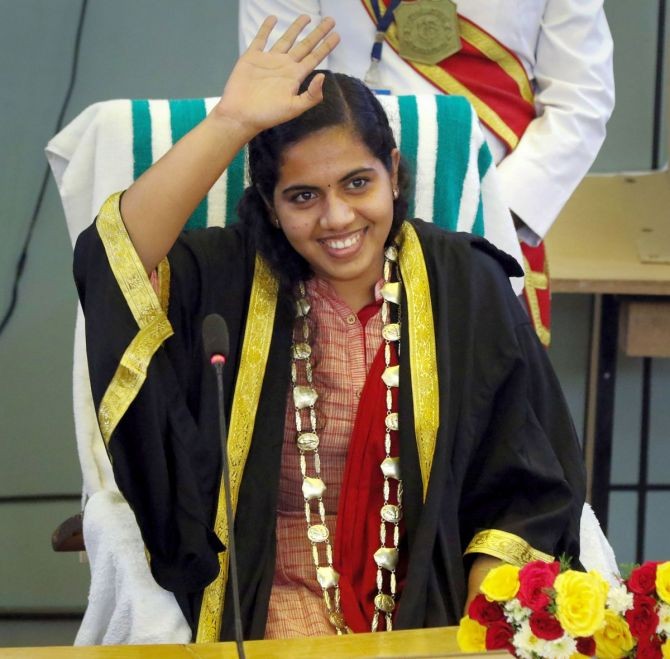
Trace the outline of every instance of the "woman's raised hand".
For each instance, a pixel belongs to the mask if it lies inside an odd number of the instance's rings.
[[[306,92],[298,93],[300,84],[339,43],[339,35],[332,31],[335,25],[334,19],[326,18],[299,42],[297,38],[310,21],[308,16],[299,16],[271,48],[266,49],[269,36],[276,22],[275,16],[266,18],[246,52],[238,60],[227,82],[222,96],[215,109],[215,113],[236,122],[253,136],[263,130],[295,118],[322,100],[323,75],[313,77]]]
[[[276,22],[274,17],[265,20],[249,48],[236,63],[219,102],[208,116],[171,148],[169,152],[143,174],[123,195],[121,209],[126,227],[137,252],[147,272],[151,272],[172,247],[188,218],[241,148],[260,131],[294,118],[322,100],[323,76],[315,76],[304,93],[298,94],[300,84],[338,44],[339,36],[333,32],[334,21],[326,18],[302,40],[297,39],[310,18],[301,15],[270,49],[266,49],[268,38]]]

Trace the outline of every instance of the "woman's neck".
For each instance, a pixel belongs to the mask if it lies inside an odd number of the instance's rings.
[[[325,279],[320,279],[332,289],[335,293],[354,313],[358,313],[361,309],[375,301],[375,289],[378,279],[367,286],[361,286],[359,282],[352,286],[353,282],[342,282]]]

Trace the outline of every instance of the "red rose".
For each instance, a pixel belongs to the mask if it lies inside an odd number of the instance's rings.
[[[483,625],[488,627],[491,623],[504,619],[504,613],[502,608],[499,603],[490,601],[482,594],[478,594],[469,605],[468,612],[469,617]]]
[[[633,570],[627,582],[628,589],[634,593],[644,595],[652,595],[655,591],[655,585],[656,573],[658,562],[648,561]]]
[[[595,640],[591,637],[580,637],[576,639],[576,646],[579,653],[589,657],[594,657],[596,650],[596,645]]]
[[[544,608],[550,603],[551,599],[549,592],[553,585],[556,577],[560,570],[560,566],[559,562],[547,563],[540,561],[535,561],[525,565],[519,572],[519,577],[520,585],[517,597],[522,606],[527,607],[534,611],[538,611]]]
[[[563,636],[564,632],[558,620],[548,613],[543,611],[532,613],[529,619],[530,628],[534,635],[541,639],[548,640],[554,640]]]
[[[636,655],[637,659],[662,659],[663,655],[661,647],[661,642],[658,636],[654,634],[654,636],[643,641],[641,639],[636,649]]]
[[[656,611],[657,603],[654,599],[648,596],[635,594],[633,602],[633,608],[625,613],[625,618],[628,623],[632,635],[640,641],[647,641],[651,636],[655,634],[659,621],[658,615]]]
[[[487,650],[494,650],[505,649],[514,654],[515,650],[512,641],[514,631],[511,625],[505,621],[501,620],[491,624],[487,629],[485,642]]]

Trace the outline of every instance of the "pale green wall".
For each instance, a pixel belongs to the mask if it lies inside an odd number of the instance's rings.
[[[77,511],[80,479],[75,449],[71,405],[71,358],[75,294],[71,279],[71,250],[54,184],[50,183],[31,247],[16,314],[0,341],[0,497],[52,494],[72,494],[72,500],[35,503],[0,501],[0,612],[21,609],[84,610],[89,570],[74,557],[50,552],[49,533],[64,517]],[[85,25],[79,76],[66,119],[71,119],[94,101],[121,97],[192,97],[217,95],[236,55],[237,2],[233,0],[91,0]],[[0,0],[0,151],[3,155],[0,170],[0,310],[4,310],[9,299],[9,288],[45,163],[42,150],[52,133],[68,79],[79,0]],[[610,124],[608,140],[595,166],[598,171],[647,168],[651,160],[651,123],[657,1],[607,0],[606,7],[616,42],[617,108]],[[579,429],[582,423],[590,298],[583,296],[557,296],[555,300],[555,342],[550,354],[557,367]],[[617,464],[614,477],[623,477],[630,464],[629,447],[638,433],[639,364],[634,360],[623,360],[619,400],[626,400],[617,419]],[[613,513],[613,539],[621,560],[630,560],[625,499]],[[662,430],[670,426],[666,405],[656,404],[652,430],[654,459],[669,458]],[[667,401],[670,373],[666,363],[655,370],[655,397]],[[0,623],[0,645],[17,642],[16,629]],[[666,540],[649,537],[657,548]],[[658,509],[669,504],[653,500]]]
[[[31,246],[16,316],[0,339],[0,498],[25,495],[72,494],[70,502],[0,502],[0,645],[68,640],[51,625],[43,639],[29,625],[2,623],[2,614],[20,610],[84,610],[88,586],[88,565],[79,563],[78,556],[51,552],[50,533],[66,517],[77,512],[81,482],[75,447],[71,394],[72,341],[76,296],[71,276],[71,250],[56,189],[51,181]],[[90,0],[84,28],[79,74],[67,115],[67,122],[96,100],[128,97],[199,97],[219,94],[237,53],[237,1],[233,0]],[[0,0],[0,151],[3,155],[0,170],[0,309],[6,309],[15,266],[45,165],[43,148],[52,134],[69,77],[80,0]]]
[[[649,169],[651,165],[654,80],[656,56],[656,42],[658,15],[658,0],[605,0],[605,7],[615,44],[614,62],[616,86],[616,106],[608,127],[608,136],[592,169],[599,172]],[[666,19],[666,34],[670,23]]]

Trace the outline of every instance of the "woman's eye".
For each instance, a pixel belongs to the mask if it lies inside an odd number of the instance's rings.
[[[355,189],[359,189],[363,188],[367,185],[368,181],[368,179],[364,178],[353,178],[349,183],[349,187]]]
[[[291,201],[299,204],[301,203],[305,203],[310,201],[316,197],[315,193],[310,191],[303,191],[298,193],[297,193],[291,197]]]

